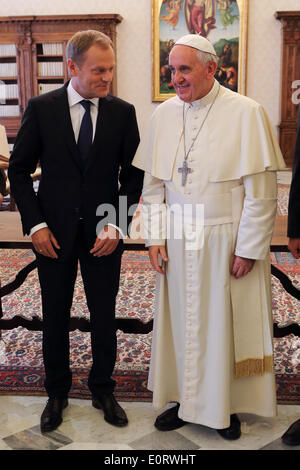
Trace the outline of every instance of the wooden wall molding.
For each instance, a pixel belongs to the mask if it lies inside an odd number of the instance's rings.
[[[286,163],[288,167],[292,166],[296,138],[297,124],[297,115],[298,105],[293,103],[292,96],[295,91],[293,87],[293,83],[300,80],[300,11],[277,11],[274,16],[282,23],[282,67],[281,90],[281,121],[279,127],[279,140],[281,149]]]

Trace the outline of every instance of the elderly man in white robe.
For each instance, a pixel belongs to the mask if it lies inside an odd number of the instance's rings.
[[[148,388],[153,390],[153,407],[162,408],[172,401],[176,403],[156,418],[155,427],[162,431],[177,429],[187,422],[200,424],[216,429],[223,438],[232,440],[241,437],[239,413],[251,413],[266,417],[276,416],[276,396],[273,366],[270,269],[269,250],[276,210],[277,191],[276,170],[285,167],[279,147],[264,109],[256,102],[220,86],[214,78],[217,67],[216,51],[208,40],[198,35],[187,35],[176,41],[169,58],[173,84],[177,95],[157,107],[132,164],[145,171],[143,194],[144,234],[152,266],[157,270],[157,288],[152,350]]]

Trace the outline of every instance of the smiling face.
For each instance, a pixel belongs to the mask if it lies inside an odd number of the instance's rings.
[[[207,64],[200,62],[197,56],[197,50],[191,47],[180,45],[175,45],[172,50],[169,57],[169,64],[171,71],[173,85],[177,94],[180,99],[188,103],[189,103],[204,97],[212,88],[214,81],[214,77],[217,67],[216,63],[212,61]]]
[[[113,78],[113,73],[115,65],[115,55],[113,49],[110,47],[104,48],[94,43],[84,54],[83,59],[80,63],[76,63],[72,58],[68,59],[68,65],[72,78],[72,84],[74,88],[83,98],[88,99],[98,97],[106,97],[110,90],[110,86]]]

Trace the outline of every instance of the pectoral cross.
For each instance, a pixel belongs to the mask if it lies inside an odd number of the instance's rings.
[[[185,186],[187,177],[188,174],[192,172],[192,169],[188,167],[186,160],[184,160],[182,166],[183,167],[178,168],[178,172],[182,174],[182,186]]]

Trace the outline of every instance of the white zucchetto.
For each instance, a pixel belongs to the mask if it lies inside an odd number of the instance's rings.
[[[183,45],[191,47],[203,52],[209,53],[217,56],[216,52],[211,42],[202,36],[197,34],[188,34],[183,36],[175,42],[175,45]]]

